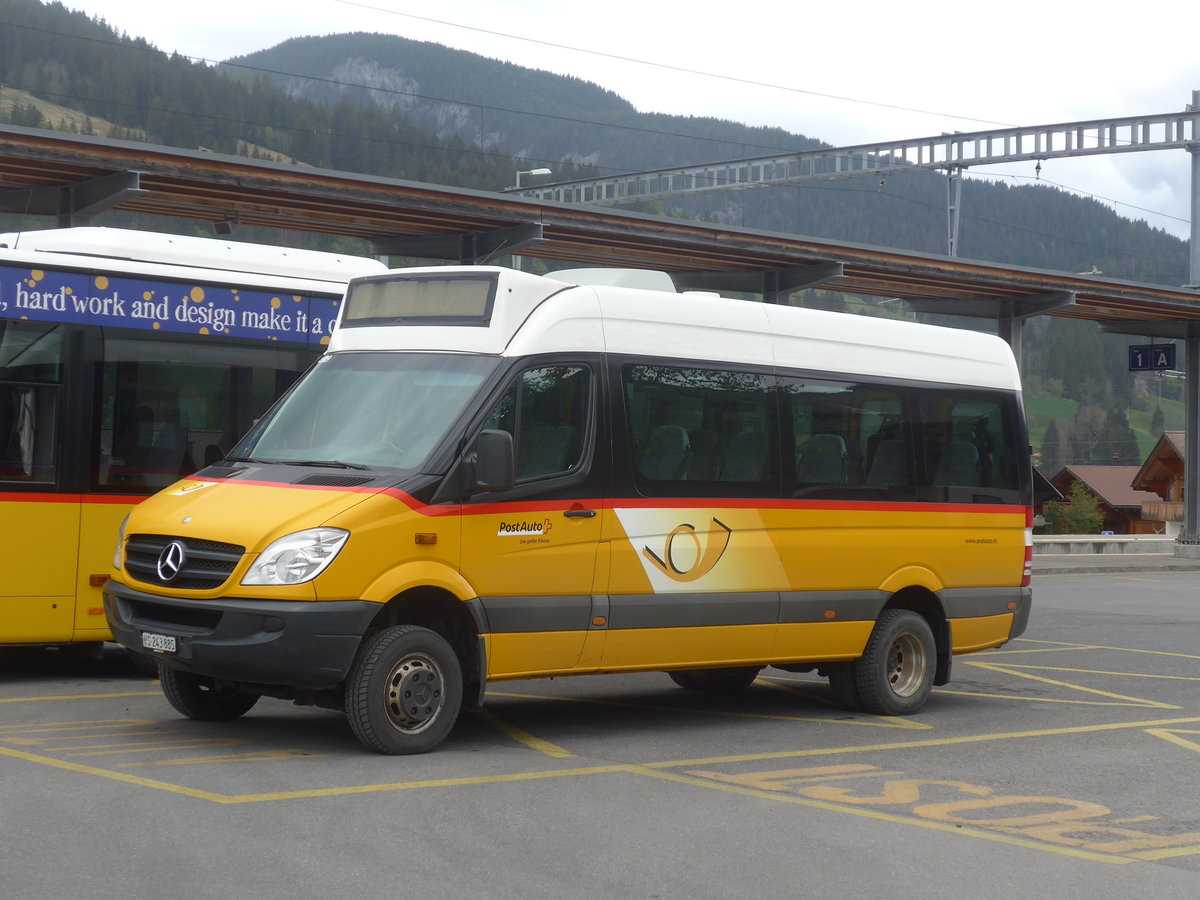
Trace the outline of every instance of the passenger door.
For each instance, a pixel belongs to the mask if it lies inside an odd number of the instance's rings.
[[[594,465],[599,427],[597,392],[600,384],[592,365],[580,362],[556,362],[528,367],[514,376],[482,425],[513,435],[516,481],[512,490],[480,496],[463,508],[462,573],[478,594],[489,618],[489,678],[576,670],[589,633],[600,639],[603,632],[592,632],[593,602],[607,465]]]

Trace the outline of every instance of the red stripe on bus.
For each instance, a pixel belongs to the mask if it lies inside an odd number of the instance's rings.
[[[147,495],[117,495],[95,494],[60,493],[22,492],[0,492],[0,502],[55,503],[121,504],[136,504],[145,499]]]

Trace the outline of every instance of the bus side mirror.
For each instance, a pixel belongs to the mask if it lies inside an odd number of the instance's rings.
[[[478,435],[470,454],[473,474],[472,481],[472,491],[495,492],[509,489],[514,485],[515,475],[514,450],[512,435],[506,431],[485,429]]]

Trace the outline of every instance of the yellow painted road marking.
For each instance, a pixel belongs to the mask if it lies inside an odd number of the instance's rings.
[[[1168,741],[1186,749],[1200,752],[1200,743],[1183,738],[1179,736],[1185,734],[1200,735],[1200,730],[1180,729],[1147,728],[1146,733]]]
[[[1055,703],[1079,706],[1086,705],[1110,708],[1114,707],[1137,708],[1158,708],[1154,706],[1141,702],[1086,701],[1075,698],[1059,698],[1033,697],[1010,694],[999,694],[939,688],[934,691],[939,694],[1034,703]],[[1175,709],[1181,707],[1165,707]]]
[[[502,720],[486,709],[475,709],[470,711],[471,716],[499,730],[516,741],[524,745],[553,758],[570,758],[576,756],[570,751],[534,736]]]
[[[76,694],[10,698],[0,698],[0,703],[19,703],[53,701],[63,701],[87,699],[114,699],[134,697],[161,696],[161,691],[140,691],[138,692],[104,693],[100,694]]]
[[[1011,663],[1003,663],[1004,668],[1033,670],[1040,671],[1051,671],[1119,677],[1187,681],[1200,681],[1200,676],[1166,675],[1145,673],[1098,670],[1064,667],[1037,666]]]
[[[515,699],[524,699],[604,706],[654,712],[667,712],[683,715],[695,715],[716,717],[739,718],[789,722],[811,722],[823,724],[852,725],[863,725],[875,727],[912,728],[911,724],[903,725],[887,722],[811,717],[738,712],[690,707],[644,704],[586,698],[489,691],[488,696]],[[917,726],[923,729],[930,726]]]
[[[179,749],[198,748],[208,746],[237,746],[251,743],[249,739],[241,738],[196,738],[101,745],[92,745],[67,749],[63,748],[56,751],[67,757],[75,758],[93,756],[101,756],[161,751],[165,752]]]
[[[1160,860],[1200,854],[1200,845],[1192,845],[1183,847],[1134,852],[1127,855],[1138,860]]]
[[[1083,734],[1195,724],[1200,723],[1200,717],[1089,725],[1025,731],[915,740],[883,744],[849,746],[735,755],[643,763],[639,765],[644,768],[680,768],[736,762],[749,762],[774,759],[787,759],[934,747],[945,747],[988,742]]]
[[[137,768],[194,765],[221,763],[321,759],[328,758],[328,754],[317,754],[295,749],[255,751],[237,754],[227,754],[156,761],[145,761],[120,764],[119,768]]]
[[[1181,707],[1174,705],[1122,695],[1061,681],[1054,680],[1007,668],[1001,664],[987,663],[976,661],[965,661],[965,664],[978,668],[1059,687],[1105,697],[1131,704],[1149,708],[1166,709],[1180,709]]]
[[[825,684],[824,680],[815,681],[779,676],[760,676],[756,682],[775,689],[800,696],[841,712],[847,712],[825,697],[813,694],[808,691],[799,690],[792,685],[806,685],[819,686]],[[932,725],[898,717],[880,716],[865,712],[854,712],[853,715],[866,717],[862,720],[834,719],[820,719],[812,720],[832,724],[863,725],[914,730],[925,730],[932,729]]]
[[[1102,650],[1138,654],[1154,655],[1177,658],[1200,660],[1200,655],[1134,648],[1089,644],[1074,644],[1062,642],[1046,641],[1021,638],[1019,642],[1052,645],[1043,649],[1035,650],[994,650],[974,655],[979,656],[988,656],[1006,654],[1053,652],[1057,650]]]
[[[862,807],[851,807],[798,796],[739,786],[644,766],[630,768],[651,777],[737,794],[868,818],[885,822],[919,827],[951,834],[961,835],[1088,860],[1119,864],[1132,862],[1129,858],[1079,850],[982,830],[974,827],[913,818]]]
[[[97,729],[110,728],[115,726],[148,727],[158,724],[153,720],[131,719],[109,719],[107,720],[89,720],[69,722],[41,723],[31,723],[0,726],[0,739],[4,739],[4,735],[20,735],[45,733],[58,734],[69,732],[93,732]],[[93,736],[90,734],[82,736]]]

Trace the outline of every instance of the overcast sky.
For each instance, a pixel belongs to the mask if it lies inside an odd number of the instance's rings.
[[[359,31],[398,34],[591,81],[624,97],[642,111],[719,117],[754,125],[777,126],[840,146],[1008,126],[1026,126],[1183,111],[1200,85],[1200,59],[1192,38],[1200,24],[1200,7],[1187,0],[1145,0],[1129,5],[1079,3],[1075,0],[1018,0],[983,6],[867,1],[844,3],[681,4],[609,0],[597,5],[544,0],[410,2],[406,0],[208,0],[196,4],[156,0],[62,0],[134,37],[142,37],[160,49],[214,62],[276,45],[290,37]],[[1106,201],[1122,214],[1187,237],[1190,212],[1190,156],[1183,150],[1129,153],[1042,162],[1040,180]],[[1019,185],[1033,182],[1038,176],[1032,162],[972,169]]]

